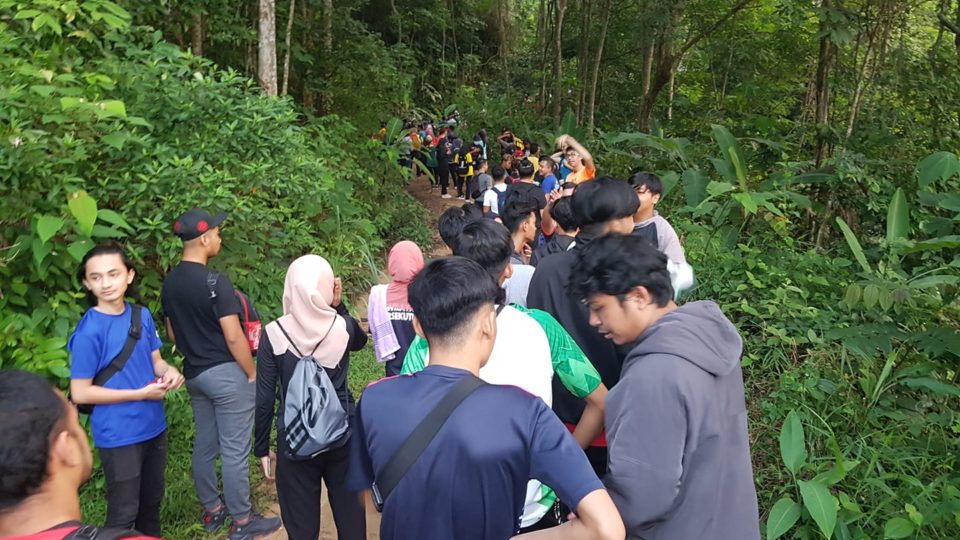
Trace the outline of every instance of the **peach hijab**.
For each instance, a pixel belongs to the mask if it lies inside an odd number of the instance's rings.
[[[389,306],[405,309],[412,310],[409,304],[407,292],[409,283],[413,278],[424,266],[424,259],[421,249],[414,242],[405,240],[397,243],[391,250],[388,257],[388,271],[391,277],[391,282],[387,288],[386,301]]]
[[[305,355],[312,355],[319,365],[326,368],[333,368],[337,366],[347,348],[349,337],[346,322],[331,304],[334,292],[334,274],[330,265],[324,258],[317,255],[305,255],[293,261],[287,271],[284,285],[283,302],[283,315],[274,323],[267,325],[266,330],[275,355],[284,355],[288,350]],[[289,338],[280,329],[276,322],[281,324]],[[290,339],[294,342],[295,348],[290,348]]]

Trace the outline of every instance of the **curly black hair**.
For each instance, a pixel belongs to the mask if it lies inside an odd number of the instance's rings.
[[[20,370],[0,370],[0,431],[3,435],[0,439],[0,512],[13,508],[38,491],[47,477],[47,468],[51,441],[56,427],[65,420],[67,412],[65,402],[47,381],[38,375]]]
[[[577,252],[577,259],[572,269],[568,286],[570,293],[579,299],[586,300],[597,294],[605,294],[619,297],[622,301],[626,294],[639,286],[645,287],[658,307],[664,307],[672,300],[674,292],[667,267],[667,257],[644,239],[637,236],[610,234],[598,238],[588,243]]]

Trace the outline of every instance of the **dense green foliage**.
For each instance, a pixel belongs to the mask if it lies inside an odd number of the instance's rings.
[[[258,4],[247,0],[166,0],[159,2],[0,0],[0,367],[22,366],[64,381],[68,371],[64,342],[84,309],[74,266],[93,241],[119,240],[134,254],[147,302],[155,309],[163,273],[177,260],[178,242],[169,232],[175,216],[192,205],[230,212],[222,255],[216,261],[267,315],[276,313],[286,263],[304,252],[322,253],[347,279],[348,298],[355,301],[382,266],[382,249],[401,237],[426,242],[425,211],[403,191],[405,176],[395,165],[397,149],[368,139],[383,119],[433,116],[458,107],[467,123],[463,133],[506,126],[548,146],[558,133],[572,133],[592,150],[602,173],[622,176],[638,167],[659,172],[669,189],[660,208],[681,234],[699,284],[686,298],[716,300],[743,332],[751,436],[765,538],[960,538],[960,303],[960,31],[960,2],[867,0],[624,1],[606,0],[298,0],[293,8],[289,97],[263,98],[255,86]],[[192,424],[185,394],[170,400],[171,456],[164,516],[171,538],[200,537],[187,462]],[[353,365],[351,381],[355,393],[381,369],[364,352]],[[276,3],[280,72],[292,2]],[[100,477],[89,487],[84,512],[93,520],[103,514]],[[589,104],[596,66],[595,112]]]

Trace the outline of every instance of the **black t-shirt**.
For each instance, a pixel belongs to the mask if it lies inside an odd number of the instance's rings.
[[[255,441],[253,450],[255,456],[262,457],[268,455],[272,422],[275,414],[282,416],[287,388],[300,358],[294,351],[288,349],[282,356],[273,355],[273,347],[267,333],[263,331],[257,355],[257,396],[255,418]],[[359,351],[366,345],[368,338],[342,303],[337,308],[338,314],[345,319],[350,338],[339,364],[333,368],[324,368],[352,425],[355,406],[354,396],[350,392],[348,386],[349,357],[351,351]],[[282,422],[278,422],[278,445],[285,444]],[[279,383],[280,408],[275,408]]]
[[[571,250],[549,255],[538,264],[531,280],[527,296],[527,307],[542,310],[551,314],[574,339],[600,374],[603,383],[610,389],[618,382],[625,353],[612,342],[604,338],[589,322],[589,311],[586,305],[567,291],[566,285],[577,257],[577,250],[591,239],[581,234],[576,239],[577,244]],[[553,377],[553,409],[564,422],[577,424],[584,410],[584,402],[571,394],[560,382],[559,377]]]
[[[235,361],[228,347],[220,325],[220,318],[241,313],[242,307],[228,278],[202,264],[183,261],[170,272],[163,283],[161,298],[164,314],[171,321],[177,346],[185,357],[183,373],[187,379],[192,379],[204,371],[219,364]],[[211,288],[216,298],[211,298]]]

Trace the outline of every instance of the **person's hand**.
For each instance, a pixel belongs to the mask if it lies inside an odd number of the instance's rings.
[[[525,244],[522,249],[521,256],[524,264],[529,264],[532,256],[533,250],[529,245]]]
[[[260,457],[264,478],[268,481],[275,481],[275,476],[272,469],[273,463],[276,459],[275,451],[270,450],[267,456]]]
[[[341,278],[337,277],[338,278],[334,278],[334,284],[333,299],[331,305],[336,308],[341,304],[342,300],[342,283]]]
[[[561,198],[561,191],[559,190],[555,190],[547,194],[547,198],[548,206],[552,205],[555,201]]]
[[[565,151],[568,145],[567,141],[569,136],[565,134],[558,137],[555,142],[555,147],[561,149],[559,150]]]
[[[140,390],[142,400],[162,400],[165,396],[169,386],[163,382],[152,382]]]
[[[165,383],[169,390],[175,390],[181,388],[184,383],[185,379],[183,375],[178,370],[171,365],[163,374],[161,377],[161,382]]]

